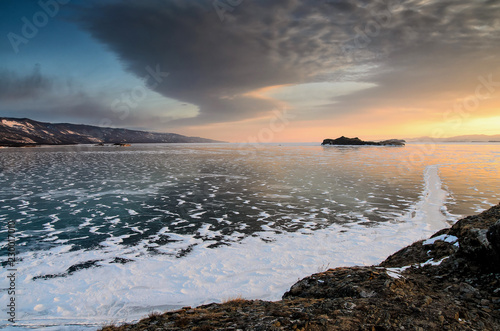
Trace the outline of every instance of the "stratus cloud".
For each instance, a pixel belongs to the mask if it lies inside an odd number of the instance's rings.
[[[32,73],[25,75],[20,75],[13,71],[5,69],[0,69],[0,100],[17,100],[29,98],[35,98],[43,93],[51,90],[53,84],[52,79],[43,76],[40,70],[40,66],[36,65]]]
[[[80,25],[115,52],[130,71],[140,77],[147,76],[147,68],[161,68],[161,72],[170,74],[160,84],[149,85],[165,96],[198,105],[201,109],[197,118],[181,120],[180,124],[197,124],[232,121],[254,117],[270,111],[274,106],[273,101],[249,97],[249,92],[263,87],[335,79],[353,79],[348,75],[335,75],[363,65],[371,65],[374,70],[367,71],[362,79],[374,83],[378,86],[367,92],[366,97],[354,95],[335,100],[336,104],[324,108],[324,114],[339,114],[356,111],[361,112],[370,107],[383,106],[392,98],[407,103],[422,97],[428,97],[437,90],[457,92],[464,89],[463,80],[470,80],[482,68],[485,59],[490,67],[497,60],[492,56],[499,46],[499,5],[494,1],[428,1],[414,0],[402,2],[398,0],[376,1],[308,0],[246,1],[226,12],[222,22],[211,0],[189,1],[182,0],[152,1],[118,1],[104,4],[96,2],[81,11]],[[462,70],[465,62],[470,70]]]

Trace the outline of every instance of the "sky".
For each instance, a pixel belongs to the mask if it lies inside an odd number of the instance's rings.
[[[312,142],[343,135],[365,139],[408,138],[427,136],[436,138],[473,134],[500,135],[500,2],[471,0],[381,0],[373,1],[331,0],[65,0],[1,0],[0,8],[0,116],[29,118],[47,122],[64,122],[175,133],[234,142]]]

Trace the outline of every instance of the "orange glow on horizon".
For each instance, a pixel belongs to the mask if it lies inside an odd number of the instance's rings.
[[[199,136],[231,142],[308,142],[321,141],[326,138],[336,138],[340,136],[358,137],[365,140],[400,139],[409,139],[422,137],[443,138],[465,135],[500,135],[500,98],[493,96],[480,102],[475,108],[456,107],[457,102],[463,99],[456,99],[451,103],[445,100],[428,100],[425,105],[418,105],[406,108],[373,108],[353,113],[341,113],[335,114],[335,104],[332,104],[332,115],[317,119],[311,119],[311,112],[316,110],[312,107],[298,107],[285,101],[270,97],[282,89],[291,85],[275,85],[255,90],[244,94],[243,96],[271,101],[276,107],[264,116],[228,123],[219,123],[187,127],[183,128],[181,134]],[[273,123],[276,111],[286,110],[294,116],[279,130],[273,130]]]
[[[358,114],[338,119],[299,121],[290,120],[288,124],[284,125],[282,130],[278,130],[274,132],[270,129],[270,122],[274,115],[229,123],[222,123],[186,128],[182,134],[202,136],[214,139],[237,143],[252,142],[259,142],[259,136],[265,136],[264,142],[310,142],[321,141],[326,138],[336,138],[342,135],[352,137],[357,136],[362,139],[369,140],[378,140],[394,138],[399,139],[410,139],[424,136],[438,138],[445,138],[454,136],[480,134],[491,135],[500,134],[500,116],[474,118],[457,122],[436,121],[420,119],[415,121],[415,117],[395,116],[390,120],[379,116],[378,111],[371,114]]]

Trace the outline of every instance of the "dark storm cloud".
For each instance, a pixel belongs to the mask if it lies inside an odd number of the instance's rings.
[[[421,1],[422,5],[417,2],[409,2],[413,6],[403,7],[392,15],[392,23],[382,28],[379,35],[365,40],[368,47],[379,51],[382,56],[373,63],[379,66],[364,77],[364,81],[376,84],[373,88],[335,99],[336,103],[325,107],[325,111],[333,109],[341,109],[346,112],[362,111],[377,108],[436,109],[436,112],[443,112],[443,107],[451,107],[458,98],[473,94],[482,77],[494,76],[496,81],[500,81],[500,63],[496,55],[500,50],[500,3],[491,1],[460,2],[453,1],[425,2]],[[398,34],[407,29],[407,38],[398,38]]]
[[[50,91],[52,88],[53,83],[51,79],[43,76],[40,71],[40,66],[36,65],[32,73],[24,76],[20,75],[13,71],[5,69],[0,69],[0,100],[14,100],[38,97],[42,93]]]
[[[177,0],[163,1],[136,1],[95,2],[81,12],[80,25],[118,55],[128,70],[142,78],[148,77],[148,68],[158,68],[169,75],[156,84],[147,83],[163,95],[200,106],[200,114],[196,119],[182,120],[179,124],[195,124],[230,121],[248,118],[270,111],[274,106],[271,101],[244,95],[253,90],[268,86],[323,80],[345,80],[352,76],[338,74],[363,65],[374,67],[364,79],[379,85],[372,90],[379,94],[366,100],[381,102],[392,95],[391,88],[403,89],[400,94],[408,97],[413,93],[425,95],[430,91],[429,84],[439,87],[444,85],[452,91],[458,83],[450,78],[472,79],[465,74],[449,75],[461,69],[465,61],[476,73],[489,55],[489,65],[496,60],[491,57],[492,51],[498,51],[500,22],[499,5],[494,1],[410,1],[386,0],[378,1],[292,0],[244,0],[232,8],[231,2],[206,0],[194,1]],[[359,100],[359,94],[343,99],[337,106],[324,111],[338,113],[363,110],[347,103]],[[400,84],[409,80],[412,91],[407,90]],[[227,4],[217,12],[214,4]],[[443,74],[437,77],[435,70]]]
[[[334,49],[317,38],[325,31],[323,18],[308,20],[307,15],[320,15],[319,5],[328,9],[332,7],[318,1],[311,6],[298,5],[293,1],[255,2],[245,1],[221,22],[211,1],[167,1],[159,2],[148,1],[143,3],[119,2],[104,5],[97,4],[83,15],[83,25],[96,38],[104,43],[119,55],[126,67],[140,77],[147,76],[147,67],[160,68],[162,72],[168,72],[169,76],[155,89],[166,96],[198,105],[201,113],[192,123],[221,122],[249,118],[273,109],[273,102],[242,95],[248,92],[262,87],[283,84],[298,83],[306,80],[323,67],[319,61],[326,60]]]

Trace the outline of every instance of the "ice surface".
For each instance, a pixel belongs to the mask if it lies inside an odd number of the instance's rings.
[[[423,222],[427,224],[429,230],[436,231],[450,226],[446,221],[446,217],[442,211],[445,207],[444,204],[448,193],[442,189],[442,184],[438,174],[439,168],[437,165],[428,165],[424,171],[424,190],[422,194],[421,199],[412,209],[410,213],[413,215],[411,218],[413,222]]]
[[[122,238],[110,238],[105,242],[106,250],[84,251],[65,253],[50,251],[22,255],[23,263],[18,270],[19,274],[26,275],[21,284],[24,293],[30,293],[19,308],[19,314],[28,318],[25,325],[66,323],[69,317],[73,323],[90,324],[136,319],[166,304],[174,306],[196,305],[238,295],[250,299],[277,300],[296,280],[309,274],[320,266],[327,263],[332,266],[368,265],[380,262],[382,258],[397,249],[435,230],[432,223],[418,222],[403,215],[400,224],[383,223],[372,227],[361,225],[363,220],[345,225],[336,225],[304,234],[299,232],[280,235],[257,232],[255,237],[247,237],[236,246],[228,246],[207,250],[208,245],[201,240],[186,236],[171,234],[171,239],[177,240],[178,246],[198,244],[189,254],[180,259],[168,256],[147,254],[147,244],[134,246],[125,255],[120,243]],[[33,280],[33,277],[49,274],[62,274],[81,260],[100,261],[95,267],[82,270],[67,277]],[[436,212],[431,208],[440,208],[435,204],[426,204],[428,196],[433,196],[438,186],[427,183],[427,190],[417,205],[426,210],[416,210],[417,215]],[[199,230],[200,236],[215,236],[208,223]],[[134,261],[126,264],[110,263],[117,255]],[[428,175],[427,181],[435,179]],[[271,245],[265,241],[273,241]]]
[[[238,245],[209,249],[200,240],[191,253],[180,259],[161,255],[148,255],[146,246],[131,248],[126,254],[116,240],[110,241],[105,251],[96,251],[56,253],[52,251],[22,255],[23,261],[17,272],[25,277],[19,280],[21,303],[19,307],[20,324],[65,324],[70,318],[72,323],[93,324],[134,320],[166,304],[173,306],[197,305],[240,295],[248,299],[278,300],[285,291],[298,279],[308,275],[327,263],[331,266],[369,265],[380,262],[383,257],[420,237],[427,231],[425,227],[399,226],[384,224],[370,228],[360,225],[352,224],[347,233],[344,226],[336,225],[306,235],[299,233],[280,235],[261,234],[257,237],[247,237]],[[81,261],[100,260],[99,267],[82,270],[67,277],[33,280],[34,276],[63,273],[71,266]],[[118,255],[134,261],[123,265],[110,263]],[[179,238],[188,244],[198,242],[190,238]],[[260,235],[272,241],[272,245],[260,239]]]
[[[410,145],[402,149],[367,148],[359,149],[273,146],[262,148],[256,158],[242,155],[234,144],[206,146],[150,146],[119,150],[90,149],[76,151],[48,148],[32,151],[9,149],[0,160],[0,200],[0,220],[14,219],[18,228],[19,260],[17,267],[19,292],[18,325],[27,327],[76,325],[92,329],[109,322],[133,321],[154,311],[218,301],[240,295],[245,298],[276,300],[296,281],[326,266],[332,267],[376,264],[397,250],[448,226],[457,216],[450,213],[450,207],[460,209],[463,192],[450,190],[460,183],[449,170],[456,154],[441,150],[441,158],[434,155],[404,172],[398,172],[399,165],[419,149]],[[470,210],[491,204],[496,199],[497,167],[488,160],[472,168],[490,169],[474,180],[471,200],[481,195],[481,204],[471,205]],[[0,230],[0,245],[6,246],[6,228]],[[464,165],[460,174],[472,180],[473,176]],[[475,158],[487,160],[489,149]],[[397,277],[401,270],[389,270],[392,277]],[[0,297],[2,303],[7,299],[5,290]],[[441,239],[451,242],[456,239],[449,236]],[[0,277],[5,280],[7,271],[3,269]]]

